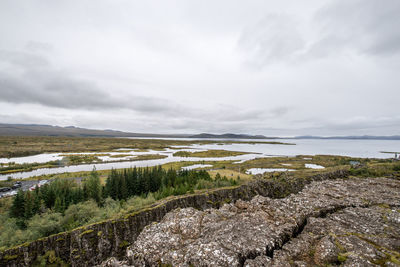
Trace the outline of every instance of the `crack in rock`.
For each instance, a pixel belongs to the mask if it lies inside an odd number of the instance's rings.
[[[281,199],[272,199],[256,195],[251,201],[239,200],[231,204],[225,204],[220,208],[201,211],[191,208],[175,210],[166,214],[160,222],[145,227],[136,240],[128,249],[125,262],[114,261],[112,265],[101,266],[158,266],[165,263],[174,266],[311,266],[328,263],[344,264],[348,262],[375,263],[385,262],[392,263],[397,261],[400,236],[400,220],[396,215],[400,213],[394,207],[400,203],[400,181],[384,178],[319,181],[309,184],[300,192]],[[370,232],[374,234],[374,238],[363,235]],[[361,250],[362,246],[371,248],[367,251]],[[360,242],[370,244],[361,246]],[[368,255],[363,258],[356,255]],[[379,232],[381,228],[387,230]],[[390,237],[384,237],[385,233]]]

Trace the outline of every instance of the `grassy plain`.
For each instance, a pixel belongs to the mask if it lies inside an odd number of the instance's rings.
[[[238,171],[227,169],[220,169],[218,170],[210,170],[209,173],[212,178],[216,178],[214,177],[218,174],[223,177],[224,176],[225,176],[229,179],[231,178],[236,179],[240,176],[240,180],[248,181],[254,178],[252,177],[254,176],[244,173],[239,173]]]
[[[204,151],[191,152],[187,151],[180,151],[176,152],[173,154],[174,156],[187,157],[198,157],[202,158],[211,157],[223,157],[236,156],[240,155],[249,154],[249,152],[228,151],[226,151],[228,150],[208,150]]]
[[[194,140],[172,140],[150,139],[109,138],[68,137],[49,137],[5,136],[0,136],[0,157],[15,157],[32,155],[44,153],[71,152],[108,152],[113,150],[122,148],[133,149],[139,149],[142,151],[150,149],[160,151],[172,146],[188,146],[192,144],[214,144],[219,143],[230,144],[234,143],[243,144],[253,144],[260,143],[267,144],[290,145],[289,143],[275,142],[276,141],[268,142],[262,141],[258,142],[254,141],[228,141]]]
[[[222,177],[225,175],[229,178],[231,178],[230,174],[234,173],[233,178],[239,175],[245,180],[252,175],[246,175],[246,171],[251,168],[287,168],[297,170],[292,172],[286,172],[285,176],[305,177],[321,173],[332,171],[339,169],[351,169],[350,161],[359,161],[362,167],[352,170],[356,176],[364,176],[369,175],[373,177],[386,175],[392,173],[393,169],[400,171],[400,162],[394,162],[390,159],[373,159],[355,158],[340,156],[319,155],[313,156],[302,155],[294,157],[275,157],[259,158],[239,163],[233,163],[236,161],[188,161],[172,162],[161,165],[165,169],[173,169],[178,170],[183,167],[198,164],[211,165],[211,167],[199,168],[208,170],[213,177],[218,171]],[[90,171],[56,174],[52,174],[28,178],[34,180],[79,177],[89,177]],[[324,169],[314,169],[306,168],[304,164],[316,164],[325,167]],[[110,174],[110,170],[98,170],[99,175],[104,178]],[[277,175],[278,171],[274,173],[265,173],[260,177],[268,178]],[[289,166],[282,164],[292,164]],[[151,155],[142,155],[146,157]]]

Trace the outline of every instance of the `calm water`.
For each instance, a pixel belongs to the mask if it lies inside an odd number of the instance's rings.
[[[253,175],[266,173],[267,172],[282,172],[291,171],[295,171],[294,169],[276,168],[251,168],[246,171],[247,174],[253,174]]]
[[[34,171],[7,175],[0,175],[0,180],[7,179],[8,175],[14,178],[26,178],[46,174],[83,171],[91,171],[95,165],[97,170],[104,170],[114,168],[127,168],[135,166],[139,167],[152,166],[169,162],[186,161],[206,161],[233,160],[238,163],[260,157],[281,156],[312,155],[322,154],[329,155],[337,155],[368,158],[390,158],[394,156],[393,154],[380,153],[383,151],[400,151],[400,141],[396,140],[299,140],[285,139],[279,141],[291,143],[296,143],[296,145],[247,144],[232,144],[224,145],[218,144],[196,145],[191,145],[189,149],[182,149],[186,151],[198,151],[210,149],[222,149],[235,151],[251,152],[255,154],[249,154],[232,157],[216,158],[206,158],[176,157],[172,155],[175,151],[182,151],[178,149],[169,149],[161,151],[136,152],[133,150],[130,152],[119,152],[117,151],[109,152],[110,155],[123,154],[130,154],[130,158],[146,154],[159,154],[166,155],[167,158],[155,160],[136,161],[126,162],[117,162],[88,164],[55,168],[39,169]],[[26,157],[14,158],[0,158],[0,163],[7,163],[11,162],[20,163],[45,162],[62,158],[61,154],[56,153],[44,154]],[[113,158],[108,156],[100,157],[103,161],[115,161],[127,158]],[[95,154],[93,153],[80,153],[83,154]],[[264,140],[255,140],[259,142]]]

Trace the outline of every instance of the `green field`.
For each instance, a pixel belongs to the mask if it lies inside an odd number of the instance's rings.
[[[192,144],[217,144],[221,143],[226,144],[250,144],[261,143],[266,144],[291,145],[288,143],[277,142],[238,141],[218,141],[200,140],[196,141],[178,140],[143,139],[113,138],[98,138],[76,137],[30,137],[26,136],[22,137],[14,137],[0,136],[0,157],[15,157],[32,155],[44,153],[79,152],[108,152],[113,150],[122,148],[135,149],[140,149],[140,151],[146,151],[149,149],[162,151],[166,148],[173,146],[188,146]]]
[[[228,150],[207,150],[205,151],[190,152],[188,151],[180,151],[176,152],[173,154],[174,156],[185,157],[198,157],[202,158],[211,157],[222,157],[237,156],[247,154],[250,152],[226,151]]]

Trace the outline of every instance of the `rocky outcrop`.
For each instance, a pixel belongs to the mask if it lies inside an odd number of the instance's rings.
[[[347,177],[347,171],[339,171],[322,174],[306,178],[290,178],[282,177],[272,180],[261,180],[233,188],[211,190],[205,193],[172,198],[139,212],[132,214],[120,219],[106,221],[79,228],[72,231],[54,235],[31,242],[0,252],[0,266],[29,266],[39,258],[50,252],[59,261],[67,262],[74,266],[92,266],[100,263],[110,257],[122,257],[125,253],[126,247],[133,243],[145,226],[161,220],[166,214],[174,209],[192,207],[201,210],[220,207],[225,203],[229,203],[238,199],[249,200],[256,195],[260,195],[275,198],[281,198],[293,193],[299,192],[306,185],[313,181],[328,180]],[[243,255],[244,260],[247,255]]]
[[[301,234],[283,246],[281,250],[275,251],[271,266],[290,266],[291,261],[296,266],[324,266],[328,264],[334,265],[353,266],[400,266],[400,211],[398,206],[382,205],[374,205],[366,207],[351,207],[329,215],[325,218],[310,218],[306,226]]]
[[[120,263],[114,259],[111,266],[158,266],[163,264],[175,266],[319,266],[342,264],[346,266],[372,266],[377,265],[396,266],[400,259],[400,181],[383,178],[355,179],[313,182],[297,194],[293,194],[283,199],[272,199],[268,197],[256,196],[250,201],[239,200],[234,203],[224,205],[218,209],[211,208],[203,211],[192,208],[177,209],[169,213],[158,223],[154,223],[145,227],[136,240],[127,250],[124,263]]]

